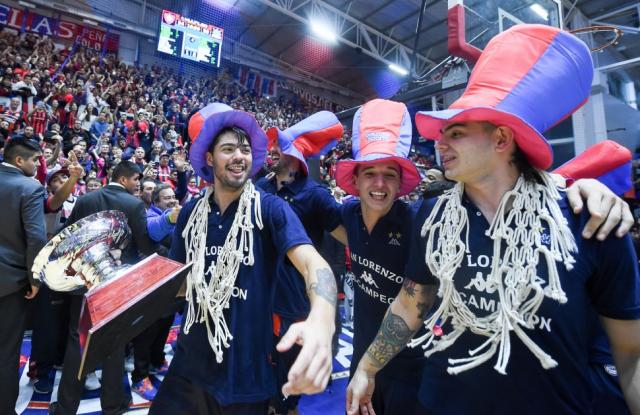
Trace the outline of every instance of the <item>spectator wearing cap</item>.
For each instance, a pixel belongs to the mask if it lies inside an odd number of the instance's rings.
[[[0,225],[3,230],[0,234],[0,307],[4,316],[0,321],[0,388],[0,414],[14,414],[18,390],[20,352],[24,331],[27,300],[33,299],[39,291],[39,283],[34,280],[30,271],[37,254],[46,242],[43,203],[45,196],[44,189],[41,184],[32,178],[36,172],[41,152],[38,143],[28,140],[14,138],[7,143],[4,149],[4,161],[0,166],[0,198],[3,202],[3,213],[0,217]]]

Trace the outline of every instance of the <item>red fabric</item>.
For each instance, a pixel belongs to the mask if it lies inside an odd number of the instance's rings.
[[[582,153],[558,168],[553,172],[561,175],[565,178],[574,181],[583,178],[596,178],[601,176],[617,167],[629,162],[632,158],[631,152],[625,147],[611,140],[605,140],[594,145],[588,148]]]
[[[36,178],[44,187],[46,179],[46,176],[48,172],[46,161],[43,155],[42,154],[39,158],[39,165],[36,172]]]
[[[158,171],[158,177],[160,182],[170,184],[170,178],[171,168],[168,166],[159,166]]]
[[[332,141],[342,136],[344,130],[342,124],[336,124],[324,129],[315,131],[299,136],[295,139],[293,144],[301,153],[305,159],[309,157],[317,154]]]
[[[36,110],[31,116],[30,124],[34,129],[36,135],[40,134],[44,134],[47,128],[47,124],[48,118],[46,111],[40,111]]]
[[[480,58],[481,50],[466,42],[465,28],[466,30],[465,17],[465,10],[462,4],[458,4],[448,10],[447,18],[448,36],[448,47],[449,53],[453,56],[460,57],[470,62],[471,64],[476,62]]]

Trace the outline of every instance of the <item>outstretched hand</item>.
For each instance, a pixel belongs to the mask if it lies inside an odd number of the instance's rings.
[[[300,353],[289,371],[287,383],[282,388],[283,396],[319,393],[325,389],[332,371],[332,361],[331,344],[333,332],[332,327],[333,323],[318,322],[308,319],[305,321],[291,325],[289,329],[277,345],[277,352],[284,352],[288,350],[295,344],[302,346]]]

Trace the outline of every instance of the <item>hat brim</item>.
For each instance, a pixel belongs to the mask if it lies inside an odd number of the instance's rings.
[[[371,154],[360,160],[347,160],[339,161],[336,166],[335,180],[337,185],[350,195],[359,196],[359,192],[354,182],[353,177],[358,166],[360,167],[378,164],[389,161],[397,163],[401,169],[401,181],[396,198],[409,194],[420,183],[421,179],[419,172],[413,162],[405,158],[396,156],[391,156],[384,154]]]
[[[308,175],[308,166],[304,157],[300,151],[294,146],[290,144],[293,139],[286,131],[282,131],[275,127],[271,127],[273,128],[268,129],[266,133],[269,140],[269,147],[271,147],[271,144],[278,146],[283,154],[293,157],[300,161],[305,175]],[[281,145],[285,145],[284,149]]]
[[[451,109],[439,111],[418,112],[415,118],[416,126],[421,136],[433,140],[438,141],[441,136],[443,127],[448,124],[459,122],[488,122],[500,126],[509,126],[514,132],[516,142],[532,166],[539,169],[545,170],[552,166],[553,158],[552,148],[543,135],[525,121],[513,114],[490,107],[476,107],[467,109]]]
[[[212,168],[206,163],[206,154],[211,144],[220,131],[228,127],[237,127],[243,130],[248,134],[250,141],[252,156],[252,167],[250,173],[251,178],[261,169],[265,159],[268,139],[265,133],[251,114],[242,111],[230,110],[210,115],[204,122],[198,135],[191,146],[189,157],[195,172],[199,176],[210,183],[214,181]]]

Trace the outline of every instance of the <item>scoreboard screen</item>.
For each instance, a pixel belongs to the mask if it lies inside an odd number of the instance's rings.
[[[212,25],[196,21],[171,11],[167,10],[163,10],[161,16],[160,29],[157,50],[174,56],[198,62],[210,64],[219,67],[222,49],[223,33],[223,29]]]

